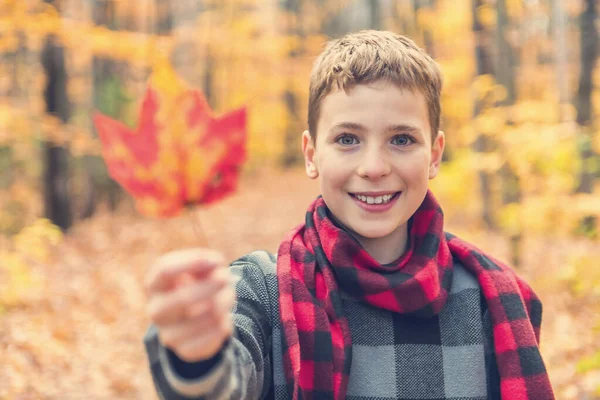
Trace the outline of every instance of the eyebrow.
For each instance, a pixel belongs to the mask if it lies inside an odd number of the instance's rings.
[[[405,124],[400,124],[398,125],[389,126],[386,130],[387,132],[400,133],[405,133],[420,134],[421,130],[417,127],[413,125]],[[367,130],[367,128],[361,124],[350,122],[342,122],[335,125],[329,130],[332,131],[338,129],[345,129],[363,132]]]

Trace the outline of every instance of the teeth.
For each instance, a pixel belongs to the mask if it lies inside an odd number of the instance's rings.
[[[367,203],[370,204],[380,204],[389,202],[393,196],[393,195],[389,194],[391,195],[386,195],[374,197],[368,196],[359,195],[355,195],[355,197],[362,201]]]

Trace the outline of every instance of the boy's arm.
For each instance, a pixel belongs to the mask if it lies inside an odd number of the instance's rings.
[[[271,307],[269,301],[269,293],[263,270],[259,265],[266,263],[274,264],[274,259],[265,252],[254,252],[234,262],[230,268],[233,274],[240,278],[236,285],[236,302],[232,310],[235,329],[234,335],[217,355],[210,360],[194,363],[187,363],[181,360],[171,351],[159,342],[157,329],[153,326],[148,329],[144,340],[154,383],[159,396],[164,400],[215,399],[226,398],[249,399],[263,398],[269,391],[271,384]]]

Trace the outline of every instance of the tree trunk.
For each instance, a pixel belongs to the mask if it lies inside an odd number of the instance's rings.
[[[497,82],[505,88],[507,93],[506,98],[500,102],[500,106],[510,107],[515,103],[517,95],[515,81],[515,52],[507,38],[510,27],[510,23],[506,7],[506,0],[496,0],[497,18],[496,44],[498,52],[497,57],[496,78]],[[506,160],[499,172],[501,181],[502,203],[504,207],[521,202],[522,195],[519,176],[515,173],[509,162]],[[516,219],[518,225],[511,228],[509,234],[512,262],[513,266],[519,266],[522,252],[522,227],[520,224],[520,219]],[[509,117],[507,124],[512,126],[512,122]],[[510,116],[511,112],[506,114]]]
[[[299,102],[293,86],[293,76],[289,76],[288,88],[284,92],[283,97],[287,110],[287,119],[288,123],[286,129],[284,141],[284,150],[281,163],[284,168],[288,168],[297,165],[301,162],[302,158],[299,151],[299,147],[301,131],[301,121],[299,109]],[[297,16],[295,27],[287,27],[287,35],[297,35],[300,39],[300,43],[299,47],[290,51],[288,58],[290,65],[294,66],[303,53],[302,47],[304,42],[305,34],[302,24],[302,0],[286,0],[283,5],[284,10]]]
[[[342,19],[340,13],[336,14],[332,14],[323,16],[321,30],[324,34],[330,38],[335,38],[341,36],[345,32],[343,24],[344,22]],[[286,0],[285,3],[289,3],[293,4],[298,2],[302,0]],[[338,4],[344,0],[337,0]],[[334,0],[327,0],[332,1]]]
[[[379,30],[383,29],[382,11],[381,8],[380,0],[369,0],[370,19],[370,23],[371,29]]]
[[[578,181],[577,193],[592,193],[595,179],[594,172],[594,162],[595,156],[592,146],[592,133],[594,125],[593,114],[592,93],[594,88],[593,81],[593,74],[598,54],[599,37],[595,25],[597,14],[595,0],[585,0],[586,8],[580,16],[580,41],[581,67],[576,100],[577,116],[576,120],[580,128],[581,134],[579,152],[581,163],[581,168]],[[583,219],[581,228],[585,233],[595,230],[596,220],[592,215]]]
[[[577,123],[581,126],[592,126],[592,105],[591,96],[593,89],[593,83],[592,78],[598,52],[598,34],[595,27],[596,11],[595,0],[585,0],[586,8],[580,17],[580,43],[581,67],[576,101],[577,115]]]
[[[496,81],[503,86],[504,86],[507,92],[507,97],[498,105],[506,106],[514,105],[516,98],[515,71],[515,52],[511,45],[507,40],[510,23],[506,7],[506,0],[496,0],[497,18],[496,45],[498,53],[496,59]]]
[[[72,223],[71,209],[69,195],[69,155],[67,149],[50,142],[43,142],[44,162],[43,183],[44,191],[44,214],[56,225],[65,231],[71,227]],[[42,64],[46,77],[46,85],[44,93],[44,98],[46,106],[46,112],[57,117],[63,122],[67,122],[69,118],[69,102],[67,96],[67,75],[65,64],[64,48],[56,44],[56,38],[51,35],[47,38],[42,53]]]
[[[111,93],[114,95],[115,90],[108,90],[117,86],[119,73],[117,63],[112,59],[94,56],[92,63],[94,94],[94,108],[115,119],[120,119],[120,114],[123,101],[119,98],[108,98]],[[86,164],[91,181],[88,187],[88,192],[85,196],[86,202],[84,206],[84,216],[91,216],[95,211],[97,202],[101,195],[105,195],[110,210],[114,211],[122,198],[122,191],[119,185],[110,178],[102,160],[97,157],[88,157]],[[115,10],[114,0],[93,0],[92,18],[95,25],[101,25],[111,29],[116,29]]]
[[[555,54],[555,60],[557,83],[559,98],[559,109],[560,121],[564,123],[566,107],[569,101],[569,90],[567,76],[568,57],[567,53],[566,38],[567,33],[565,28],[566,24],[564,10],[562,4],[562,0],[552,0],[552,24],[554,36]]]
[[[207,48],[206,57],[206,68],[203,80],[204,93],[207,101],[210,106],[215,110],[216,104],[216,96],[214,88],[214,77],[213,77],[215,69],[215,58],[213,57],[209,48]]]
[[[435,53],[433,35],[429,27],[418,26],[418,29],[422,37],[424,47],[428,54],[435,58]],[[412,0],[413,2],[414,15],[417,17],[420,9],[429,8],[431,9],[435,7],[435,0]]]
[[[98,195],[92,170],[93,166],[93,157],[88,156],[84,156],[83,163],[85,171],[84,172],[84,182],[82,198],[82,207],[81,218],[84,219],[90,218],[94,215],[96,208],[96,199]]]
[[[481,23],[477,10],[485,2],[482,0],[472,0],[473,30],[475,38],[476,76],[493,74],[493,64],[489,48],[492,36],[488,29]],[[479,180],[482,203],[482,220],[489,229],[495,229],[496,225],[493,212],[493,208],[491,184],[491,177],[486,171],[479,171]],[[482,153],[489,151],[489,140],[483,135],[479,135],[475,141],[473,147],[474,151]],[[482,110],[483,105],[480,100],[476,100],[474,108],[474,118],[477,117]]]
[[[417,36],[418,27],[416,25],[416,19],[413,14],[414,12],[414,7],[411,7],[411,12],[402,12],[403,9],[399,8],[403,5],[401,4],[396,4],[396,2],[390,2],[388,12],[392,17],[394,30],[399,33],[406,35],[413,38]]]

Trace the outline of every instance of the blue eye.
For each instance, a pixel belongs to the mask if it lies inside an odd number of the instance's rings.
[[[399,136],[395,136],[392,140],[392,144],[402,146],[406,146],[411,144],[415,142],[413,138],[407,135],[397,135]]]
[[[348,146],[353,145],[358,143],[358,141],[356,137],[351,135],[345,134],[343,135],[342,135],[336,139],[336,143],[340,144],[344,146]]]

